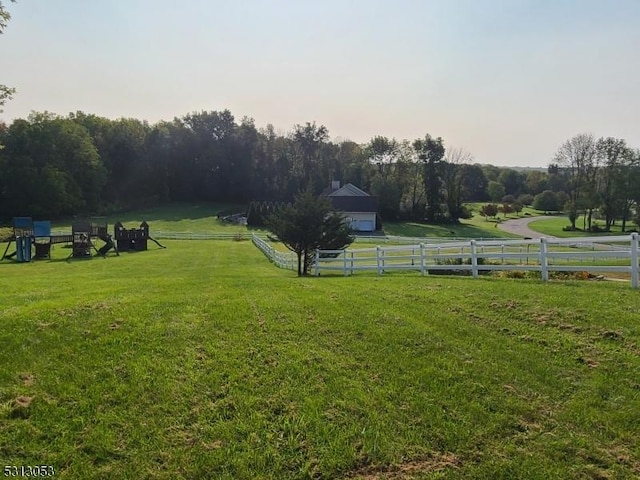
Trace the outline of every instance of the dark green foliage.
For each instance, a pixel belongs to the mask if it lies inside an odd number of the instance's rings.
[[[71,120],[48,114],[32,114],[28,120],[15,120],[4,134],[0,142],[6,146],[0,153],[0,217],[9,217],[18,215],[47,216],[55,216],[94,212],[99,208],[102,190],[106,177],[104,166],[87,130]]]
[[[485,216],[485,220],[488,217],[496,217],[498,213],[498,206],[495,204],[488,204],[481,207],[480,213]]]
[[[306,275],[313,260],[316,249],[324,249],[331,250],[342,249],[352,243],[353,239],[349,228],[344,221],[341,215],[332,211],[331,203],[324,197],[317,197],[310,186],[305,191],[296,195],[293,205],[282,208],[267,218],[267,226],[280,240],[285,246],[296,254],[298,258],[298,276]]]
[[[427,134],[423,140],[415,140],[414,146],[420,160],[423,164],[423,174],[426,202],[425,218],[428,222],[432,222],[436,223],[441,222],[445,219],[445,209],[444,205],[445,201],[443,190],[443,159],[445,152],[444,142],[442,138],[434,138]]]
[[[507,168],[502,170],[498,178],[498,182],[500,182],[504,187],[506,194],[516,196],[523,192],[525,188],[526,175],[514,169]]]
[[[534,209],[547,212],[552,211],[558,211],[559,207],[557,203],[557,198],[555,194],[551,190],[547,190],[539,194],[534,197],[533,207]]]
[[[247,225],[251,227],[256,227],[261,228],[266,226],[268,218],[272,215],[276,213],[281,209],[287,205],[283,202],[254,202],[256,201],[250,203],[247,211]]]
[[[534,196],[530,194],[523,194],[518,196],[517,201],[519,203],[523,205],[528,206],[532,205],[534,198]]]
[[[461,165],[463,186],[466,201],[475,202],[487,200],[487,193],[488,181],[481,166],[477,164],[466,164]]]
[[[489,196],[493,202],[497,202],[501,200],[505,195],[506,191],[504,187],[500,182],[494,181],[490,181],[488,185],[487,190]]]

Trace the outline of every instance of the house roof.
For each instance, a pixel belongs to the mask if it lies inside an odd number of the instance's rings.
[[[369,197],[370,195],[354,185],[349,183],[336,190],[334,190],[327,194],[328,197],[340,197],[344,196],[351,197]]]
[[[329,200],[330,200],[334,209],[338,211],[349,212],[368,212],[370,213],[377,212],[378,208],[378,202],[377,198],[368,195],[364,196],[360,195],[358,196],[329,196]]]

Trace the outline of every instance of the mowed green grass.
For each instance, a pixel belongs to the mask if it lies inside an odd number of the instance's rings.
[[[532,280],[403,275],[303,278],[272,266],[250,242],[212,241],[166,241],[168,248],[65,263],[66,249],[55,247],[53,262],[0,263],[3,280],[0,301],[0,465],[53,465],[58,479],[129,478],[176,479],[332,478],[637,478],[640,474],[640,296],[628,284],[575,282],[543,284]]]
[[[627,232],[622,232],[620,224],[617,224],[612,227],[610,232],[605,232],[595,233],[587,231],[578,230],[574,231],[564,231],[563,228],[570,225],[570,223],[566,215],[552,218],[537,220],[530,223],[528,227],[537,232],[549,235],[563,238],[578,237],[611,236],[609,235],[628,235],[630,230],[634,230],[635,226],[632,222],[628,222],[626,226]],[[582,217],[576,223],[576,227],[582,228]]]

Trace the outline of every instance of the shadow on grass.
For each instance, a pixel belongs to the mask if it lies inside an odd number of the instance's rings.
[[[215,203],[185,204],[181,203],[173,203],[134,211],[112,214],[108,217],[123,222],[145,221],[150,222],[156,221],[173,222],[183,220],[196,220],[208,218],[216,218],[220,212],[231,213],[240,213],[246,211],[246,206],[237,204]]]
[[[468,224],[448,224],[438,225],[426,224],[415,222],[407,222],[403,223],[385,223],[384,228],[384,232],[388,235],[392,235],[413,237],[462,238],[503,238],[507,235],[503,231],[492,228],[487,229]]]

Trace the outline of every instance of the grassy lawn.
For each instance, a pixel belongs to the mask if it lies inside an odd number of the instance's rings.
[[[173,203],[161,206],[140,210],[134,212],[118,213],[107,216],[108,228],[112,232],[114,222],[120,221],[128,228],[137,228],[142,221],[147,221],[151,226],[151,235],[154,231],[171,232],[185,232],[200,233],[223,232],[233,233],[238,232],[247,232],[247,227],[225,222],[218,221],[217,214],[222,211],[244,212],[247,206],[215,203],[191,204]],[[52,221],[52,230],[71,230],[72,219]],[[0,238],[8,238],[12,232],[9,221],[9,226],[0,227]],[[33,220],[42,220],[40,217]]]
[[[445,478],[637,478],[640,474],[640,317],[637,293],[628,284],[576,282],[542,284],[538,281],[489,278],[422,277],[412,274],[297,279],[292,272],[274,268],[250,242],[166,241],[168,248],[64,263],[68,250],[55,246],[53,261],[0,264],[4,281],[0,296],[0,457],[6,465],[53,465],[57,478],[247,479],[260,478]]]
[[[246,231],[246,227],[216,220],[217,214],[222,211],[232,211],[238,213],[246,211],[246,206],[241,206],[230,204],[213,203],[209,204],[185,204],[176,203],[122,214],[115,214],[109,217],[109,225],[118,220],[126,225],[130,224],[134,227],[138,226],[141,221],[146,220],[156,231],[171,232],[186,232],[201,233]]]
[[[433,225],[415,222],[403,222],[397,223],[385,222],[383,225],[384,233],[388,235],[414,237],[443,238],[504,238],[512,236],[496,228],[496,223],[491,221],[485,222],[484,218],[476,220],[475,218],[470,220],[463,220],[458,224]]]
[[[519,236],[508,233],[497,228],[498,223],[511,219],[520,218],[527,216],[537,216],[543,213],[526,207],[520,214],[512,213],[506,216],[499,214],[497,218],[486,218],[479,213],[480,208],[487,203],[472,203],[467,205],[473,210],[473,216],[469,219],[462,219],[459,224],[445,225],[431,225],[423,223],[413,222],[401,222],[397,223],[385,222],[383,226],[385,234],[390,235],[417,237],[444,238],[448,237],[484,239],[497,238],[520,238]]]
[[[633,229],[635,225],[629,224],[627,226],[627,232],[622,232],[619,225],[614,225],[610,232],[595,233],[581,230],[571,231],[563,231],[563,227],[571,225],[568,219],[565,215],[552,218],[537,220],[530,223],[529,228],[537,232],[562,238],[577,237],[609,236],[612,235],[627,235],[629,230]],[[577,227],[581,227],[583,225],[581,220],[575,223]]]

